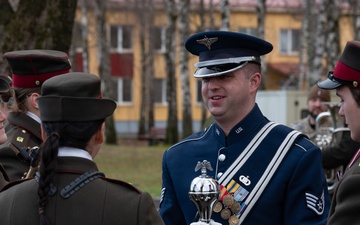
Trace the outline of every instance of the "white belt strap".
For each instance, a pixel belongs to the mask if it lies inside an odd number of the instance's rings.
[[[239,217],[241,216],[241,221],[240,219],[238,225],[241,225],[244,220],[252,208],[263,192],[282,161],[285,156],[298,136],[299,136],[300,132],[294,130],[288,134],[282,143],[279,147],[276,153],[267,167],[265,171],[245,201],[246,208],[243,212]]]
[[[267,137],[268,133],[275,127],[279,124],[273,122],[269,122],[261,129],[251,141],[240,155],[224,173],[218,180],[219,184],[225,184],[229,182],[235,174],[243,165],[257,148],[265,137]]]

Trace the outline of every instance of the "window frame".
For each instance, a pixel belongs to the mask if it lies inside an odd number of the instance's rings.
[[[131,25],[127,25],[109,24],[108,40],[110,44],[110,51],[113,52],[117,52],[124,53],[133,51],[133,45],[134,45],[133,41],[134,31],[134,27]],[[124,30],[127,29],[128,29],[130,33],[128,39],[131,41],[130,46],[131,44],[130,48],[124,47]],[[116,34],[117,40],[117,44],[116,48],[112,46],[114,45],[113,44],[112,35],[113,29],[116,29],[117,33]]]
[[[299,29],[295,29],[292,28],[288,29],[280,29],[279,40],[279,53],[283,55],[297,55],[299,54],[300,44],[300,37],[297,37],[299,42],[297,47],[294,47],[294,42],[296,42],[296,36],[301,35],[301,30]],[[284,41],[286,41],[287,42],[283,44]],[[286,37],[283,36],[286,35]],[[282,33],[285,32],[287,33]],[[298,34],[295,33],[297,32]],[[285,38],[286,40],[283,39]],[[283,45],[285,44],[286,46]]]

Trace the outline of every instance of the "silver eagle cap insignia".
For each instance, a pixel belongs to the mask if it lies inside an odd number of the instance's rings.
[[[217,41],[218,41],[218,37],[209,38],[205,35],[206,36],[202,39],[198,40],[196,40],[199,44],[203,44],[204,45],[210,50],[211,50],[211,45]]]

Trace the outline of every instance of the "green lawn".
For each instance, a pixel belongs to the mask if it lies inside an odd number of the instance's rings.
[[[161,190],[161,162],[163,153],[168,147],[163,145],[153,146],[121,145],[123,144],[115,145],[105,145],[104,143],[99,153],[94,159],[97,164],[100,171],[105,173],[106,177],[126,181],[132,184],[142,191],[146,191],[155,197],[159,197]]]

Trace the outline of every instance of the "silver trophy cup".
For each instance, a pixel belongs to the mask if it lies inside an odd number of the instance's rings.
[[[206,174],[206,170],[213,170],[209,162],[205,160],[202,162],[199,161],[195,169],[197,172],[201,167],[201,175],[193,179],[190,186],[189,196],[191,201],[194,203],[197,208],[199,215],[199,221],[204,222],[209,224],[214,205],[218,199],[219,191],[219,186],[217,182],[211,177]]]

